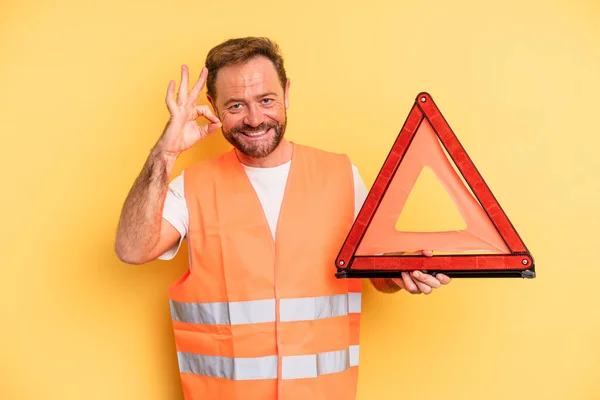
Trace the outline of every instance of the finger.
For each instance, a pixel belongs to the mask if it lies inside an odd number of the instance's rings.
[[[451,278],[446,275],[442,274],[437,274],[436,277],[442,285],[446,285],[446,284],[450,283],[451,279]]]
[[[429,256],[427,257],[433,256],[433,251],[429,250],[418,250],[420,251],[414,250],[410,250],[412,251],[403,251],[393,252],[383,253],[383,255],[388,256],[412,255],[422,255]]]
[[[219,129],[222,125],[219,123],[210,123],[212,124],[205,125],[206,129],[204,129],[206,135],[207,135],[211,134]]]
[[[413,280],[407,272],[402,272],[402,276],[405,288],[409,293],[416,294],[420,294],[421,292],[420,290]]]
[[[439,287],[439,282],[433,277],[431,275],[425,274],[419,271],[413,271],[412,276],[413,281],[420,291],[426,295],[431,293],[433,289],[432,290],[432,285],[429,284],[430,282],[438,285]]]
[[[168,109],[172,114],[176,106],[176,104],[174,100],[175,81],[171,80],[170,79],[169,84],[167,90],[166,99],[165,99],[167,106]]]
[[[190,100],[192,100],[196,102],[200,94],[200,93],[204,87],[207,78],[208,72],[207,67],[203,67],[201,72],[199,78],[192,89],[190,93]]]
[[[199,115],[199,116],[203,116],[211,122],[220,124],[221,122],[213,113],[210,108],[206,105],[199,105],[201,106],[196,106],[196,110]]]
[[[177,98],[178,105],[186,101],[188,93],[189,88],[188,79],[188,75],[189,75],[187,66],[186,65],[182,65],[181,72],[181,82]]]
[[[426,284],[419,280],[415,279],[413,279],[413,280],[420,291],[422,293],[426,294],[426,295],[430,294],[433,290],[432,287]]]
[[[433,288],[439,288],[441,285],[440,281],[435,277],[429,274],[426,274],[420,271],[413,271],[412,275],[415,281],[423,283]]]

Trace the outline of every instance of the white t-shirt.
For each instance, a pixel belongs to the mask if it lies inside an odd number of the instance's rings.
[[[276,167],[268,168],[251,167],[244,165],[245,170],[257,194],[269,224],[273,238],[275,238],[277,222],[290,168],[291,160],[284,164]],[[175,227],[181,236],[179,242],[157,258],[164,260],[170,260],[176,255],[180,247],[182,240],[186,237],[188,229],[188,213],[184,193],[183,173],[169,183],[163,211],[163,218]],[[367,189],[359,174],[357,167],[352,165],[355,193],[355,205],[354,217],[355,219],[368,193]]]

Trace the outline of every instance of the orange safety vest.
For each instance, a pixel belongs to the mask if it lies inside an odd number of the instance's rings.
[[[190,267],[184,276],[169,288],[169,293],[175,340],[185,400],[239,399],[250,400],[354,400],[356,395],[358,369],[361,280],[335,279],[334,259],[352,224],[354,212],[354,190],[351,164],[346,156],[294,144],[294,150],[274,242],[259,200],[243,168],[232,150],[213,160],[199,162],[185,171],[184,189],[189,215],[188,235]]]

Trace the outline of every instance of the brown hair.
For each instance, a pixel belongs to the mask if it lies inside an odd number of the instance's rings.
[[[211,98],[216,99],[215,84],[218,72],[222,68],[229,65],[241,64],[259,56],[263,56],[269,59],[273,64],[277,72],[280,81],[283,88],[285,87],[287,80],[283,59],[280,53],[279,45],[267,38],[261,37],[246,37],[228,40],[216,46],[209,51],[206,60],[205,65],[209,72],[206,85],[208,94]]]

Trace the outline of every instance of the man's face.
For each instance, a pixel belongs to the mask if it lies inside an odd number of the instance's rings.
[[[267,156],[277,148],[283,138],[286,126],[286,110],[289,104],[288,94],[289,80],[284,91],[281,84],[275,68],[270,60],[264,57],[257,57],[243,64],[227,66],[219,70],[215,86],[216,99],[209,99],[222,123],[222,130],[225,138],[242,153],[253,158],[262,158]]]

